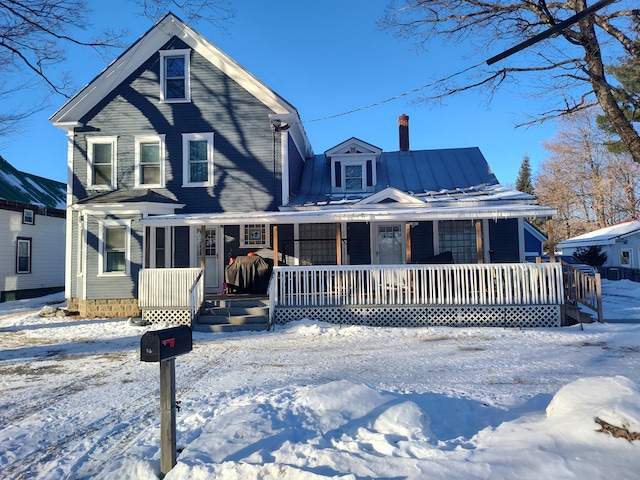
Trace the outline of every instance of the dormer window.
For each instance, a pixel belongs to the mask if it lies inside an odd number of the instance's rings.
[[[340,192],[347,193],[370,192],[375,191],[376,179],[376,163],[382,152],[379,148],[357,139],[353,138],[329,150],[325,154],[331,166],[332,191],[336,193]]]
[[[160,97],[161,102],[171,103],[172,102],[190,102],[190,50],[182,49],[180,50],[169,50],[160,52],[160,82],[161,86]]]

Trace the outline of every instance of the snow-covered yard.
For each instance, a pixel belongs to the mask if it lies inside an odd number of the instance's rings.
[[[194,351],[176,359],[177,396],[181,408],[177,415],[179,457],[167,479],[315,479],[324,478],[497,479],[636,478],[640,469],[640,443],[598,432],[596,417],[633,432],[640,432],[640,323],[604,323],[558,329],[444,328],[383,328],[343,327],[300,321],[272,332],[227,335],[194,333]],[[35,308],[60,296],[0,304],[0,477],[4,479],[155,479],[159,473],[159,365],[139,361],[139,339],[150,327],[139,327],[122,320],[79,320],[38,317]],[[605,281],[605,318],[640,322],[640,283]]]

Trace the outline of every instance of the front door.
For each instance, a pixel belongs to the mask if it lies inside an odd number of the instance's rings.
[[[208,293],[215,293],[220,289],[219,275],[218,239],[218,228],[216,227],[206,229],[205,244],[205,291]]]
[[[405,250],[403,229],[401,223],[394,223],[392,224],[377,224],[377,234],[376,238],[377,242],[376,248],[377,258],[377,264],[404,264],[404,254]]]

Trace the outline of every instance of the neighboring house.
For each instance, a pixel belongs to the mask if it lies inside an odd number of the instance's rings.
[[[59,182],[18,171],[0,156],[0,246],[0,302],[35,297],[64,290],[66,186]]]
[[[478,148],[410,151],[407,116],[400,116],[398,152],[386,152],[362,139],[350,138],[317,156],[313,152],[296,109],[178,18],[170,13],[50,118],[55,125],[67,131],[70,141],[66,292],[70,307],[87,316],[126,316],[138,314],[138,273],[144,269],[205,267],[206,291],[216,293],[223,289],[225,267],[230,258],[255,252],[275,265],[351,265],[427,263],[447,251],[456,263],[523,262],[526,254],[526,218],[550,218],[554,210],[534,204],[534,197],[500,185]]]
[[[607,260],[602,267],[640,269],[640,220],[636,219],[631,219],[624,222],[608,227],[600,229],[574,237],[559,243],[557,247],[563,254],[570,255],[574,254],[578,249],[594,246],[600,247],[602,252],[607,254]]]

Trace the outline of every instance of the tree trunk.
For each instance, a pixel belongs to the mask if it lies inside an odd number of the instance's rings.
[[[618,105],[612,93],[612,89],[605,77],[605,70],[602,61],[601,51],[596,35],[592,16],[588,16],[579,22],[581,43],[585,51],[585,58],[590,81],[600,106],[625,145],[634,161],[640,164],[640,136]]]

